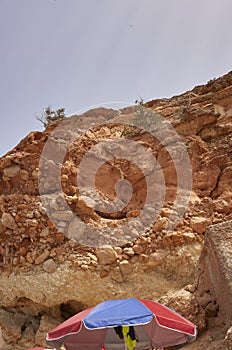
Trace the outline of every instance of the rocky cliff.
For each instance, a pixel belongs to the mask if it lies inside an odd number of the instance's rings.
[[[178,311],[198,324],[200,331],[207,327],[207,316],[218,315],[218,303],[224,303],[226,297],[212,287],[212,278],[206,277],[204,281],[209,281],[210,302],[200,302],[196,290],[196,267],[202,251],[207,227],[232,220],[232,146],[232,72],[178,96],[156,100],[117,110],[101,108],[49,124],[44,132],[32,132],[13,149],[0,159],[0,270],[0,323],[5,340],[11,349],[23,349],[32,345],[44,345],[45,333],[64,319],[81,310],[109,298],[137,297],[160,300],[171,306],[173,298],[180,301]],[[212,257],[209,263],[218,265],[217,259]],[[216,244],[212,249],[223,249]],[[207,277],[210,272],[204,267]]]

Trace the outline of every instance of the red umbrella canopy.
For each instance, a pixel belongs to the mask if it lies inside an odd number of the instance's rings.
[[[163,305],[151,300],[128,298],[129,299],[111,300],[105,301],[92,308],[87,309],[77,314],[61,324],[47,334],[47,343],[59,349],[63,343],[67,350],[100,350],[103,348],[107,350],[125,350],[125,343],[129,350],[141,350],[150,347],[162,347],[180,344],[195,340],[197,332],[196,326],[185,318]]]

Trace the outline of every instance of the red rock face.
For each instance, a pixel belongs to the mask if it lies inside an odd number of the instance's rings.
[[[204,86],[196,87],[190,92],[172,98],[148,102],[145,106],[157,114],[163,115],[167,120],[171,122],[186,145],[191,162],[193,186],[192,193],[199,199],[191,201],[189,208],[172,235],[184,237],[183,232],[192,232],[195,236],[196,240],[200,238],[209,224],[223,221],[232,218],[230,212],[232,197],[231,187],[232,183],[231,134],[232,130],[231,73]],[[94,121],[97,126],[91,129],[85,134],[76,138],[66,153],[62,166],[62,188],[67,201],[75,215],[79,216],[86,221],[93,220],[97,226],[103,219],[107,219],[109,225],[113,224],[109,220],[129,219],[137,216],[144,204],[147,196],[146,179],[143,173],[136,164],[127,160],[119,159],[107,161],[107,156],[102,155],[104,162],[95,175],[95,184],[97,191],[108,199],[112,200],[116,198],[115,185],[118,180],[127,180],[117,186],[122,201],[127,202],[126,196],[128,183],[132,186],[133,192],[132,198],[122,211],[114,213],[104,213],[104,208],[95,212],[78,200],[79,193],[78,184],[78,168],[81,161],[87,152],[99,143],[109,138],[116,140],[123,139],[132,140],[142,145],[151,151],[158,161],[163,174],[166,188],[164,207],[171,207],[176,195],[177,179],[175,163],[166,148],[148,132],[141,132],[137,129],[129,126],[131,118],[136,114],[132,107],[120,111],[120,115],[115,111],[102,108],[87,112],[82,116],[70,118],[69,133],[73,130],[72,125],[77,128]],[[41,153],[48,138],[58,123],[54,123],[43,132],[32,132],[4,157],[0,161],[0,174],[1,212],[2,252],[2,269],[11,268],[19,261],[24,262],[34,261],[42,251],[41,247],[48,240],[50,253],[62,245],[62,250],[69,249],[69,243],[64,249],[64,244],[67,240],[65,236],[61,239],[53,222],[49,219],[41,206],[38,185],[38,172]],[[57,180],[54,176],[55,166],[46,175],[46,180],[49,185],[48,192],[56,192]],[[96,155],[92,154],[86,165],[90,176],[96,162]],[[156,236],[164,227],[158,225],[164,214],[160,213],[152,232]],[[169,241],[164,231],[162,237],[157,245],[166,248]],[[55,140],[51,145],[50,150],[51,154],[57,152],[57,145]],[[22,255],[21,245],[27,241],[28,252]],[[41,237],[41,233],[47,226],[49,230],[47,237]],[[186,242],[185,238],[178,238],[178,242]],[[154,195],[158,192],[154,186]],[[107,121],[112,123],[102,126]],[[123,119],[125,124],[119,124]],[[148,188],[151,193],[153,188]],[[121,149],[122,155],[125,150]],[[139,151],[134,149],[134,153]]]
[[[145,104],[117,111],[101,108],[90,111],[80,116],[71,116],[64,125],[58,122],[50,124],[44,132],[32,132],[13,149],[0,159],[0,270],[5,274],[45,273],[51,276],[66,264],[79,273],[88,273],[91,280],[105,279],[107,285],[119,289],[121,293],[152,297],[160,296],[168,290],[193,282],[195,264],[200,254],[205,231],[209,225],[224,222],[232,219],[232,74],[232,72],[204,86],[196,87],[191,91],[169,99],[154,100]],[[131,125],[131,121],[137,116],[138,111],[144,119],[152,111],[159,130],[161,119],[171,123],[179,139],[170,152],[173,138],[163,134],[163,143],[151,133]],[[185,188],[181,188],[181,180],[188,181],[185,160],[182,156],[181,142],[185,145],[190,161],[188,165],[192,171],[192,184],[189,201],[184,207],[181,200],[173,207],[177,196],[186,197]],[[88,306],[110,296],[111,287],[101,290],[100,281],[87,297],[83,287],[81,304]],[[47,307],[54,307],[54,298],[41,286],[41,296],[31,287],[31,292],[23,290],[22,295]],[[162,204],[158,209],[158,214],[152,207],[141,224],[139,217],[149,194]],[[56,302],[60,304],[77,298],[74,286],[68,291],[56,297]],[[117,211],[107,211],[104,203],[98,206],[98,196],[111,203],[119,196]],[[15,308],[14,301],[16,290],[8,297],[1,290],[3,305]],[[111,148],[118,156],[110,156],[110,151],[103,147],[98,149],[98,145],[112,139]],[[156,158],[159,167],[151,166],[144,150]],[[167,230],[168,223],[176,214],[178,218],[177,223],[171,230]],[[82,182],[90,186],[94,177],[94,190],[81,191]],[[43,157],[49,139],[50,141],[46,156],[54,160],[47,165]],[[80,167],[84,158],[87,179],[80,175]],[[136,292],[132,285],[135,277],[139,280],[138,275],[142,281]],[[155,292],[158,276],[163,276],[160,280],[160,291]],[[72,286],[73,280],[68,272],[65,276]],[[50,290],[54,290],[53,280],[48,278]],[[146,186],[150,176],[153,180],[153,186]],[[145,224],[151,217],[153,221],[148,229]],[[127,231],[120,226],[131,223]],[[49,209],[44,207],[49,196]],[[46,171],[41,176],[41,165]],[[46,304],[42,299],[45,292]],[[96,240],[96,228],[99,235]],[[96,153],[90,152],[95,147]],[[63,161],[58,165],[60,157]],[[177,168],[182,169],[180,175]]]

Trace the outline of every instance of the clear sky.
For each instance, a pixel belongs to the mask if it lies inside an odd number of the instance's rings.
[[[191,89],[196,85],[204,84],[209,80],[224,74],[232,70],[232,0],[47,0],[0,0],[0,104],[1,108],[0,145],[0,156],[10,150],[31,131],[44,129],[42,125],[36,118],[35,113],[38,117],[48,104],[54,109],[65,107],[67,116],[96,105],[112,102],[121,102],[132,103],[141,97],[146,101],[162,97],[170,97]]]

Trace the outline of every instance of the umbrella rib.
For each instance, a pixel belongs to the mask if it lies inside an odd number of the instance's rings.
[[[152,318],[152,314],[151,317],[151,319],[149,321],[141,323],[127,323],[123,324],[119,323],[121,324],[116,323],[115,325],[106,326],[98,327],[91,328],[86,325],[84,320],[83,319],[83,323],[86,329],[90,330],[103,329],[108,328],[112,328],[116,327],[120,325],[121,326],[142,326],[150,323]]]

